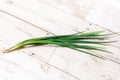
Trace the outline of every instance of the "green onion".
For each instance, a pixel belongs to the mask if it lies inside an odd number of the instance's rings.
[[[20,42],[15,45],[14,46],[3,51],[5,53],[9,52],[25,47],[27,45],[33,45],[40,44],[38,45],[52,44],[64,47],[67,47],[71,49],[75,50],[91,55],[99,58],[104,59],[103,57],[95,54],[85,50],[95,50],[109,53],[111,52],[107,51],[102,49],[105,47],[98,47],[98,45],[105,45],[109,43],[113,42],[115,41],[104,41],[107,40],[109,35],[113,35],[111,34],[103,34],[102,35],[103,31],[94,31],[96,32],[91,32],[79,33],[67,35],[53,36],[46,37],[36,38],[28,39]],[[94,44],[95,46],[92,45]]]

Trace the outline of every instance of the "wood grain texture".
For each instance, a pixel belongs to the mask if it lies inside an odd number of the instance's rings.
[[[120,20],[119,13],[120,12],[118,4],[115,0],[111,0],[109,1],[114,2],[113,6],[111,3],[107,3],[108,0],[100,0],[102,1],[94,0],[0,0],[0,48],[1,50],[10,46],[13,45],[19,41],[31,38],[38,37],[53,35],[71,34],[74,33],[85,31],[90,31],[105,30],[107,34],[108,33],[113,33],[118,32],[120,31],[120,27],[119,20]],[[2,54],[2,52],[0,52],[1,53],[0,58],[0,80],[120,80],[120,44],[120,35],[116,34],[115,36],[112,36],[111,40],[118,40],[118,42],[113,43],[105,48],[113,53],[114,54],[107,54],[102,52],[98,52],[94,51],[94,53],[99,54],[107,58],[107,60],[101,60],[91,56],[82,53],[77,51],[72,50],[67,48],[63,48],[49,45],[32,47],[22,49],[12,52],[8,54]]]

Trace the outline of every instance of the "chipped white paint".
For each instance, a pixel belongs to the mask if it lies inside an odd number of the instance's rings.
[[[0,0],[0,47],[1,51],[2,49],[7,47],[13,45],[19,41],[35,37],[47,36],[52,35],[69,34],[78,32],[87,31],[105,30],[109,33],[113,32],[120,31],[120,25],[119,23],[120,19],[119,12],[120,14],[119,0],[83,0]],[[26,48],[12,52],[8,54],[2,54],[2,52],[0,52],[1,53],[0,58],[0,80],[120,80],[120,53],[120,41],[111,44],[111,46],[107,46],[106,49],[114,53],[112,54],[106,54],[101,52],[97,52],[95,51],[96,54],[99,54],[104,56],[108,58],[108,60],[101,60],[91,56],[84,54],[83,53],[66,48],[56,47],[48,46],[50,45],[33,47]],[[110,40],[120,40],[120,35],[116,35]]]

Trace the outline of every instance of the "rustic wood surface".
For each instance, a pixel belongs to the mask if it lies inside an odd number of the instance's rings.
[[[46,36],[53,35],[71,34],[73,33],[86,31],[90,31],[105,30],[107,34],[108,33],[113,33],[120,32],[120,1],[118,0],[0,0],[0,49],[1,50],[13,45],[22,40],[28,39],[30,38]],[[107,45],[106,50],[110,50],[113,54],[106,54],[102,52],[96,52],[96,51],[93,53],[99,54],[107,58],[107,60],[101,60],[83,53],[66,48],[51,46],[49,45],[32,47],[26,48],[11,52],[7,54],[3,54],[0,50],[0,74],[0,80],[120,80],[120,34],[117,34],[110,39],[112,40],[118,40],[118,42],[112,43],[108,46]]]

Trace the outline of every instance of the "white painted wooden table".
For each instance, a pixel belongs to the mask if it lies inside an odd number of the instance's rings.
[[[120,32],[120,1],[118,0],[0,0],[0,50],[1,50],[15,44],[16,43],[22,40],[37,37],[53,35],[70,34],[78,32],[87,31],[91,31],[104,30],[108,33]],[[108,59],[106,60],[101,60],[83,53],[66,48],[56,47],[48,46],[50,45],[33,47],[26,48],[11,52],[8,54],[3,54],[1,51],[0,60],[0,80],[120,80],[120,35],[118,34],[117,34],[110,39],[112,40],[118,40],[118,42],[112,44],[106,47],[106,49],[114,53],[112,54],[107,54],[100,52],[96,52],[94,53],[102,55]]]

